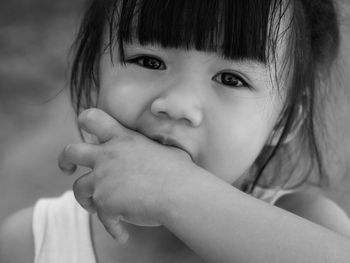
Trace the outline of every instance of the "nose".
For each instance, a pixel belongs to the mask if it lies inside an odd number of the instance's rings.
[[[193,127],[199,127],[203,119],[203,114],[199,95],[193,85],[187,85],[182,82],[176,84],[170,85],[157,96],[153,101],[151,105],[151,110],[152,114],[158,117],[176,121],[184,122]]]

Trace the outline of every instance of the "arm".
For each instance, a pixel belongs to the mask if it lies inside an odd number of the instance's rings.
[[[308,263],[319,262],[349,262],[350,254],[350,239],[279,208],[267,204],[243,193],[206,172],[202,171],[190,177],[193,181],[170,198],[164,220],[165,225],[203,258],[208,262],[257,262],[262,263],[285,262],[303,262]]]
[[[32,232],[32,220],[33,208],[27,208],[16,213],[7,218],[2,224],[0,228],[0,262],[5,263],[28,263],[34,261],[34,244]]]
[[[228,262],[257,262],[261,263],[300,262],[329,262],[336,263],[349,262],[350,254],[350,240],[346,237],[289,212],[256,199],[240,191],[208,172],[193,164],[184,152],[175,148],[162,146],[138,134],[123,127],[109,116],[100,111],[90,111],[87,115],[83,113],[80,117],[80,125],[88,132],[97,136],[102,144],[98,145],[82,144],[71,145],[65,148],[60,158],[60,168],[70,171],[78,165],[87,166],[93,170],[89,173],[82,176],[76,181],[73,188],[78,202],[88,210],[95,211],[110,234],[121,232],[118,222],[120,217],[134,224],[146,226],[163,224],[207,262],[223,263]]]

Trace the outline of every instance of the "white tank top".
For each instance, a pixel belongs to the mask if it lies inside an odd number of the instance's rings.
[[[72,191],[68,191],[58,198],[53,198],[41,199],[35,204],[33,215],[33,231],[35,250],[35,256],[34,263],[97,263],[91,239],[90,223],[90,219],[89,215],[77,202]],[[271,189],[256,188],[254,192],[254,196],[273,205],[280,196],[292,192],[291,190]]]
[[[89,214],[82,208],[78,204],[75,199],[72,191],[64,193],[60,198],[41,199],[35,204],[33,215],[33,232],[35,248],[35,256],[34,263],[96,263],[90,232]]]

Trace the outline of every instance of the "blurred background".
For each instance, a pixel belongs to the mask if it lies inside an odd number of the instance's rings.
[[[70,188],[74,179],[63,175],[57,167],[57,156],[67,143],[77,141],[78,137],[74,124],[74,119],[66,90],[68,86],[69,50],[76,32],[83,5],[87,1],[81,0],[61,0],[57,1],[37,0],[16,0],[8,1],[0,0],[0,220],[10,213],[28,205],[33,205],[36,199],[43,196],[55,196]]]
[[[10,213],[27,206],[33,205],[36,199],[43,196],[56,196],[70,188],[77,175],[70,177],[64,176],[57,166],[57,157],[65,145],[78,140],[78,135],[67,91],[69,71],[69,51],[78,27],[78,23],[82,13],[82,8],[87,0],[61,0],[57,1],[39,0],[0,0],[0,221]],[[338,161],[332,164],[333,168],[334,182],[326,194],[342,206],[350,216],[350,102],[348,94],[345,93],[332,100],[329,110],[333,116],[330,121],[331,130],[333,135],[330,144],[334,145],[333,152],[341,157]],[[342,71],[339,75],[343,83],[350,86],[350,35],[349,18],[350,10],[349,5],[344,5],[348,0],[337,0],[342,6],[342,52],[341,59]]]

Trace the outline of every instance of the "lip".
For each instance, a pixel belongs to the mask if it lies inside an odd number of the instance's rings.
[[[158,142],[159,143],[163,145],[175,147],[180,149],[181,150],[182,150],[188,154],[192,161],[193,163],[193,158],[191,153],[186,149],[186,147],[177,140],[171,137],[166,136],[162,135],[158,134],[160,135],[155,135],[151,136],[151,139]]]

